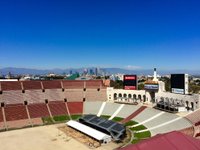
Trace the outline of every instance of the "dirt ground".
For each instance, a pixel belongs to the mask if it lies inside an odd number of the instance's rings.
[[[57,128],[65,125],[63,124],[59,124],[61,125],[54,125],[37,127],[24,129],[10,131],[4,132],[0,132],[0,150],[80,150],[92,150],[88,146],[83,144],[72,138],[68,136],[64,133]],[[116,149],[117,145],[113,143],[109,143],[111,144],[104,145],[94,150],[111,150]]]

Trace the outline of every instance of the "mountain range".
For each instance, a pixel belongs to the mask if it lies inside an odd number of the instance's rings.
[[[59,69],[38,69],[22,68],[9,67],[5,68],[1,68],[0,71],[0,75],[6,75],[10,72],[12,74],[17,75],[21,74],[26,75],[26,74],[37,75],[42,75],[51,73],[60,74],[69,73],[71,70],[73,73],[78,72],[82,72],[86,69],[90,70],[91,68],[94,72],[95,70],[95,68],[94,67],[86,68],[77,68]],[[100,68],[100,70],[109,74],[115,74],[119,73],[124,74],[129,74],[146,75],[152,75],[153,73],[153,69],[138,69],[132,70],[120,68]],[[192,75],[200,75],[200,70],[161,70],[157,69],[158,74],[162,75],[166,75],[174,73],[186,73]]]

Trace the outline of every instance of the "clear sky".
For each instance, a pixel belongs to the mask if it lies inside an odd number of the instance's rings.
[[[144,69],[156,67],[162,69],[200,69],[200,0],[12,0],[0,0],[0,68],[7,67],[44,68],[47,69],[55,68],[84,67],[98,66],[103,67],[139,68]]]

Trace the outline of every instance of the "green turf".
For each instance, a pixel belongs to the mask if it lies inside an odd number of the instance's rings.
[[[69,116],[63,115],[61,116],[54,116],[53,119],[57,122],[61,122],[65,121],[70,120]]]
[[[139,125],[139,126],[131,128],[132,131],[138,131],[147,129],[145,126],[141,125]]]
[[[137,137],[139,139],[143,139],[151,137],[151,133],[148,131],[144,131],[146,132],[136,133],[135,132],[134,137]]]
[[[116,122],[119,122],[123,120],[125,118],[118,117],[114,117],[112,120]]]
[[[146,131],[144,132],[138,133],[134,133],[134,138],[136,139],[133,139],[132,144],[135,144],[139,142],[144,139],[146,139],[150,137],[151,137],[151,135],[150,131]],[[141,125],[140,126],[133,128],[129,128],[133,131],[139,131],[147,129],[145,126]]]
[[[125,126],[131,126],[137,124],[139,124],[135,121],[131,121],[133,120],[130,121],[126,123],[125,122]]]
[[[107,115],[101,115],[102,118],[108,119],[112,116]]]
[[[76,120],[80,118],[82,115],[73,115],[71,116],[72,120]]]
[[[134,144],[136,144],[142,140],[140,139],[133,139],[131,143]]]

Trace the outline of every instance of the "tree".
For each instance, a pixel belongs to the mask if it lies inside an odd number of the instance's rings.
[[[189,86],[189,91],[190,93],[194,93],[198,94],[200,90],[200,86],[193,84],[190,83]]]
[[[142,83],[140,84],[138,84],[138,90],[144,90],[144,84]]]
[[[115,88],[116,89],[123,89],[123,81],[117,80],[115,81],[111,80],[110,82],[110,86]]]

